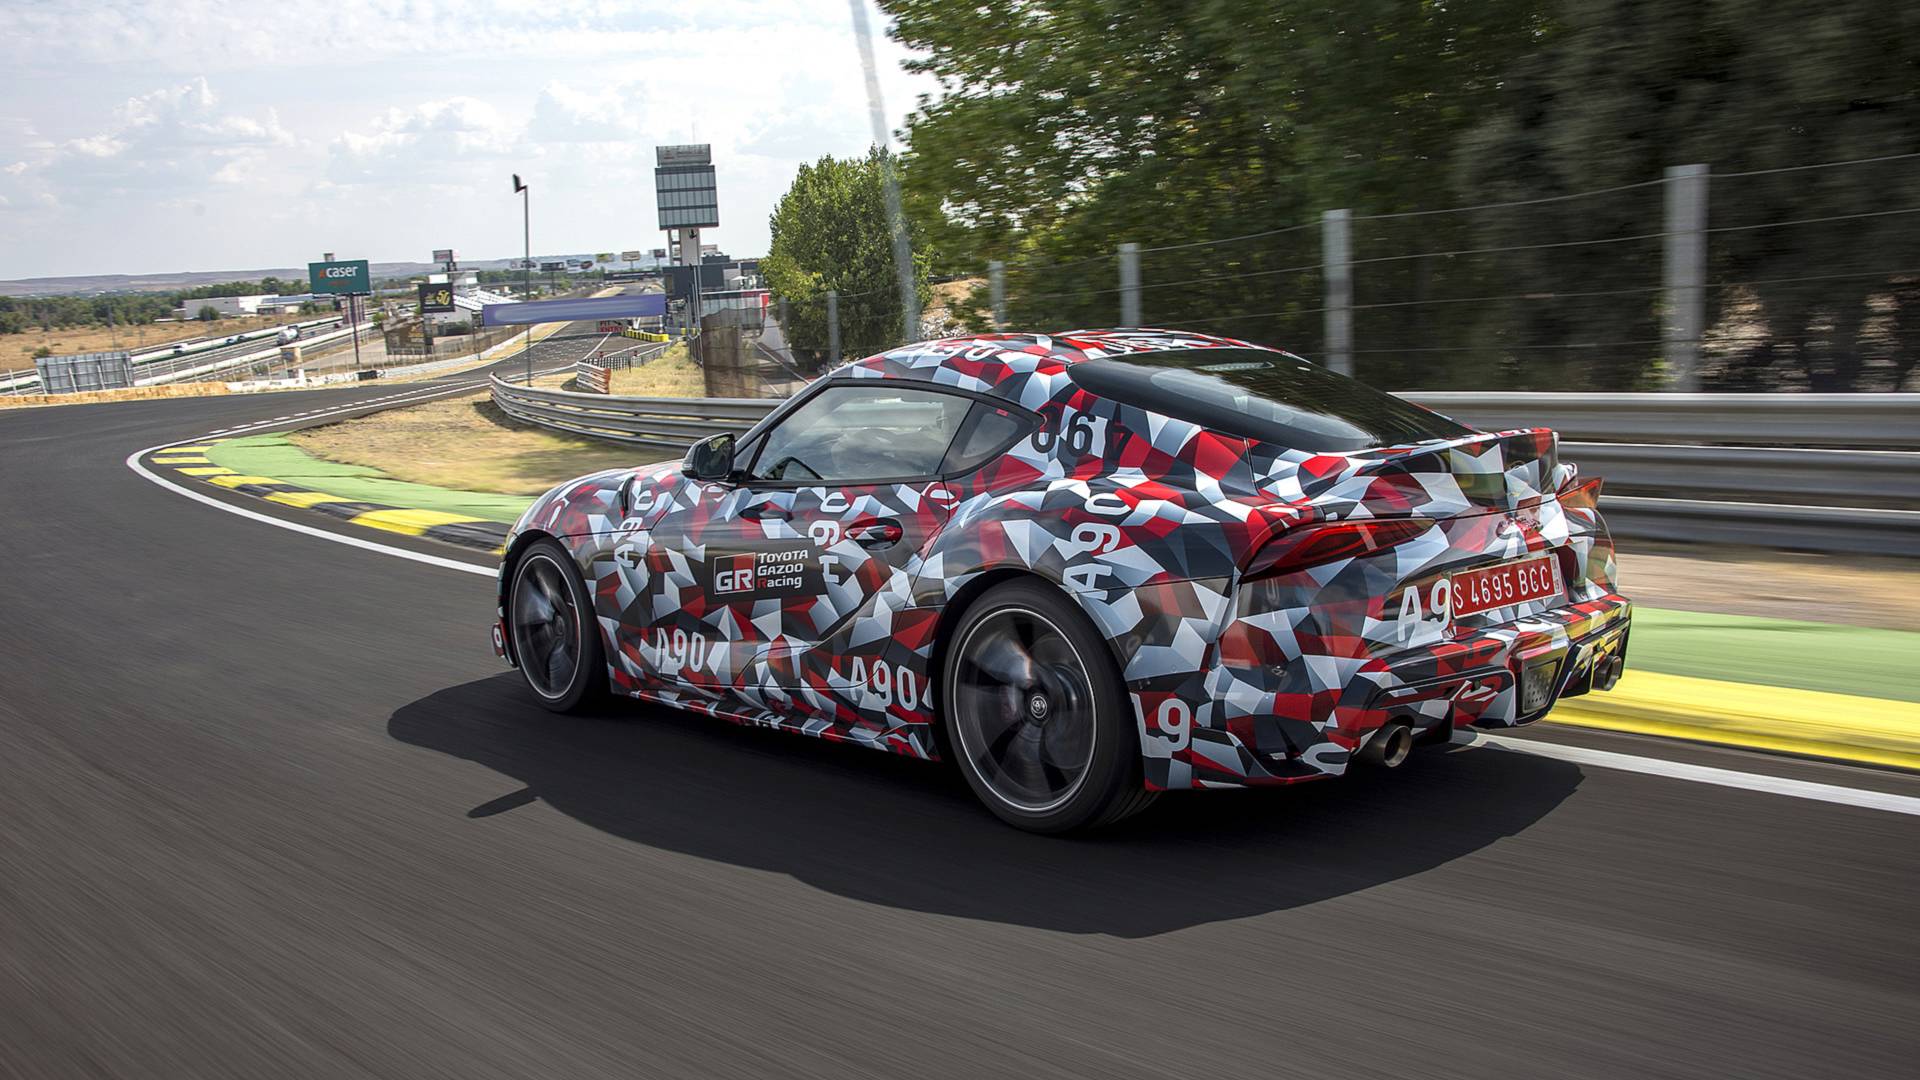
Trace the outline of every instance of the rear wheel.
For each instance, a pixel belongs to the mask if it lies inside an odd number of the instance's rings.
[[[1128,717],[1124,688],[1107,648],[1086,616],[1056,590],[1033,581],[1000,584],[986,592],[962,615],[944,659],[941,705],[950,745],[968,785],[991,811],[1009,823],[1035,832],[1056,833],[1114,822],[1144,808],[1154,798],[1142,783],[1138,737]]]
[[[508,629],[521,675],[539,703],[556,712],[575,712],[607,695],[607,671],[599,633],[593,621],[591,600],[572,558],[558,542],[544,538],[531,546],[515,566],[508,602]]]

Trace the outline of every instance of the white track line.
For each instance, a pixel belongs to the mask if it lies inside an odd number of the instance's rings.
[[[1489,747],[1592,766],[1810,800],[1920,816],[1920,798],[1718,768],[1520,738],[1498,736],[1479,732],[1467,732],[1454,734],[1456,744]]]
[[[326,540],[442,568],[491,577],[496,576],[496,569],[393,546],[285,520],[225,502],[171,481],[149,470],[141,460],[146,454],[176,446],[192,444],[207,436],[172,441],[137,451],[127,457],[125,463],[135,473],[156,484],[201,503],[255,521]],[[373,405],[391,402],[413,404],[452,394],[471,391],[485,383],[469,382],[446,388],[403,392],[316,412],[313,416],[330,416],[363,410]],[[282,418],[228,429],[213,433],[231,435],[258,432],[284,422]]]

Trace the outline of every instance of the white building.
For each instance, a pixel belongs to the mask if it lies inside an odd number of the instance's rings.
[[[258,314],[261,304],[276,299],[271,293],[262,295],[215,297],[185,300],[177,313],[181,318],[192,319],[197,317],[203,308],[212,307],[221,317],[233,317]]]

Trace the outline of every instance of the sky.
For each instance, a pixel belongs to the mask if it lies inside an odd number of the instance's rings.
[[[862,154],[874,139],[849,0],[343,0],[303,6],[187,0],[157,3],[0,1],[0,278],[297,267],[331,250],[341,258],[426,262],[435,248],[453,247],[468,259],[511,258],[522,252],[520,199],[511,193],[511,173],[529,181],[535,255],[665,247],[653,205],[653,146],[664,143],[711,142],[717,170],[721,225],[702,238],[737,256],[765,254],[770,211],[802,162]],[[901,70],[907,52],[884,36],[885,20],[868,8],[888,125],[896,131],[933,79]]]

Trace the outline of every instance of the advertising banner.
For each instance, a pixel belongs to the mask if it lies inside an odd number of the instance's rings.
[[[315,294],[332,295],[367,294],[372,292],[368,260],[349,260],[345,261],[319,262],[309,263],[310,291]]]
[[[421,312],[448,312],[456,310],[452,286],[445,283],[422,283],[417,286]]]

